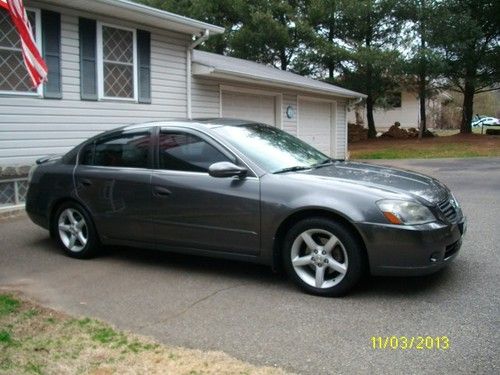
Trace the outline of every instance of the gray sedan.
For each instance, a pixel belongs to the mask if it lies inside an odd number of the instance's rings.
[[[33,222],[49,230],[66,254],[78,259],[94,256],[102,245],[121,245],[181,252],[195,256],[211,256],[267,264],[276,269],[284,268],[292,280],[305,291],[318,295],[341,296],[353,288],[363,274],[369,272],[374,275],[421,275],[439,270],[457,256],[465,229],[465,220],[459,204],[447,187],[433,178],[406,171],[332,159],[300,140],[274,127],[242,120],[207,119],[191,121],[168,121],[123,127],[93,137],[62,156],[40,159],[30,173],[26,209]]]

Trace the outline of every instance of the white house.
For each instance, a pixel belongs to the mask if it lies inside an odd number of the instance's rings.
[[[0,167],[30,165],[42,155],[64,153],[85,139],[99,132],[127,124],[164,119],[206,117],[237,117],[269,123],[296,135],[336,158],[345,158],[347,143],[347,103],[364,95],[257,63],[194,50],[196,46],[211,35],[223,33],[223,28],[125,0],[24,0],[39,45],[49,68],[49,82],[37,90],[32,90],[21,56],[19,39],[6,11],[0,9]]]
[[[374,119],[377,129],[386,129],[395,124],[395,122],[399,122],[403,128],[409,128],[411,127],[418,128],[420,123],[420,104],[418,96],[415,92],[404,88],[401,92],[395,93],[391,99],[392,106],[388,108],[378,108],[374,110]],[[427,127],[432,128],[435,126],[441,110],[441,105],[443,98],[450,96],[443,92],[427,99],[426,103],[427,123]],[[351,108],[348,112],[348,122],[352,123],[356,123],[356,113],[355,108]],[[359,110],[362,122],[366,125],[366,111],[362,106]]]

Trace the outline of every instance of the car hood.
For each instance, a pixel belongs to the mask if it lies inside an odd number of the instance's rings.
[[[420,200],[422,199],[433,204],[440,202],[447,198],[449,194],[449,190],[440,182],[434,178],[417,173],[399,169],[363,163],[351,162],[335,162],[329,165],[301,172],[300,173],[313,177],[330,179],[334,180],[350,182],[393,192],[398,193],[408,194]]]

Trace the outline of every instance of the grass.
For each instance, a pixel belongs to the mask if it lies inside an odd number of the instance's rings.
[[[415,139],[384,139],[380,138],[349,144],[350,159],[385,159],[432,158],[459,158],[482,157],[496,157],[500,156],[500,137],[483,136],[475,134],[465,135],[454,134],[456,135],[442,136],[431,138],[426,138],[421,140]]]
[[[282,369],[270,367],[257,367],[232,358],[222,352],[206,352],[162,345],[148,338],[118,330],[103,322],[89,318],[76,318],[42,307],[16,294],[0,293],[0,374],[62,374],[83,374],[100,375],[123,374],[244,374],[285,374]]]
[[[17,310],[20,306],[20,302],[9,295],[0,295],[0,317],[6,315],[10,314]]]

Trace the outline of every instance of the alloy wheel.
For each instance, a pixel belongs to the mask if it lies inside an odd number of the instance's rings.
[[[330,288],[340,283],[347,273],[348,267],[348,258],[346,250],[344,246],[338,237],[326,230],[322,229],[309,229],[297,236],[292,245],[291,254],[291,261],[294,270],[301,280],[310,286],[321,289]]]
[[[84,249],[88,241],[88,228],[84,217],[80,212],[73,208],[68,208],[61,212],[58,222],[58,230],[61,241],[67,249],[73,252],[79,252]]]

